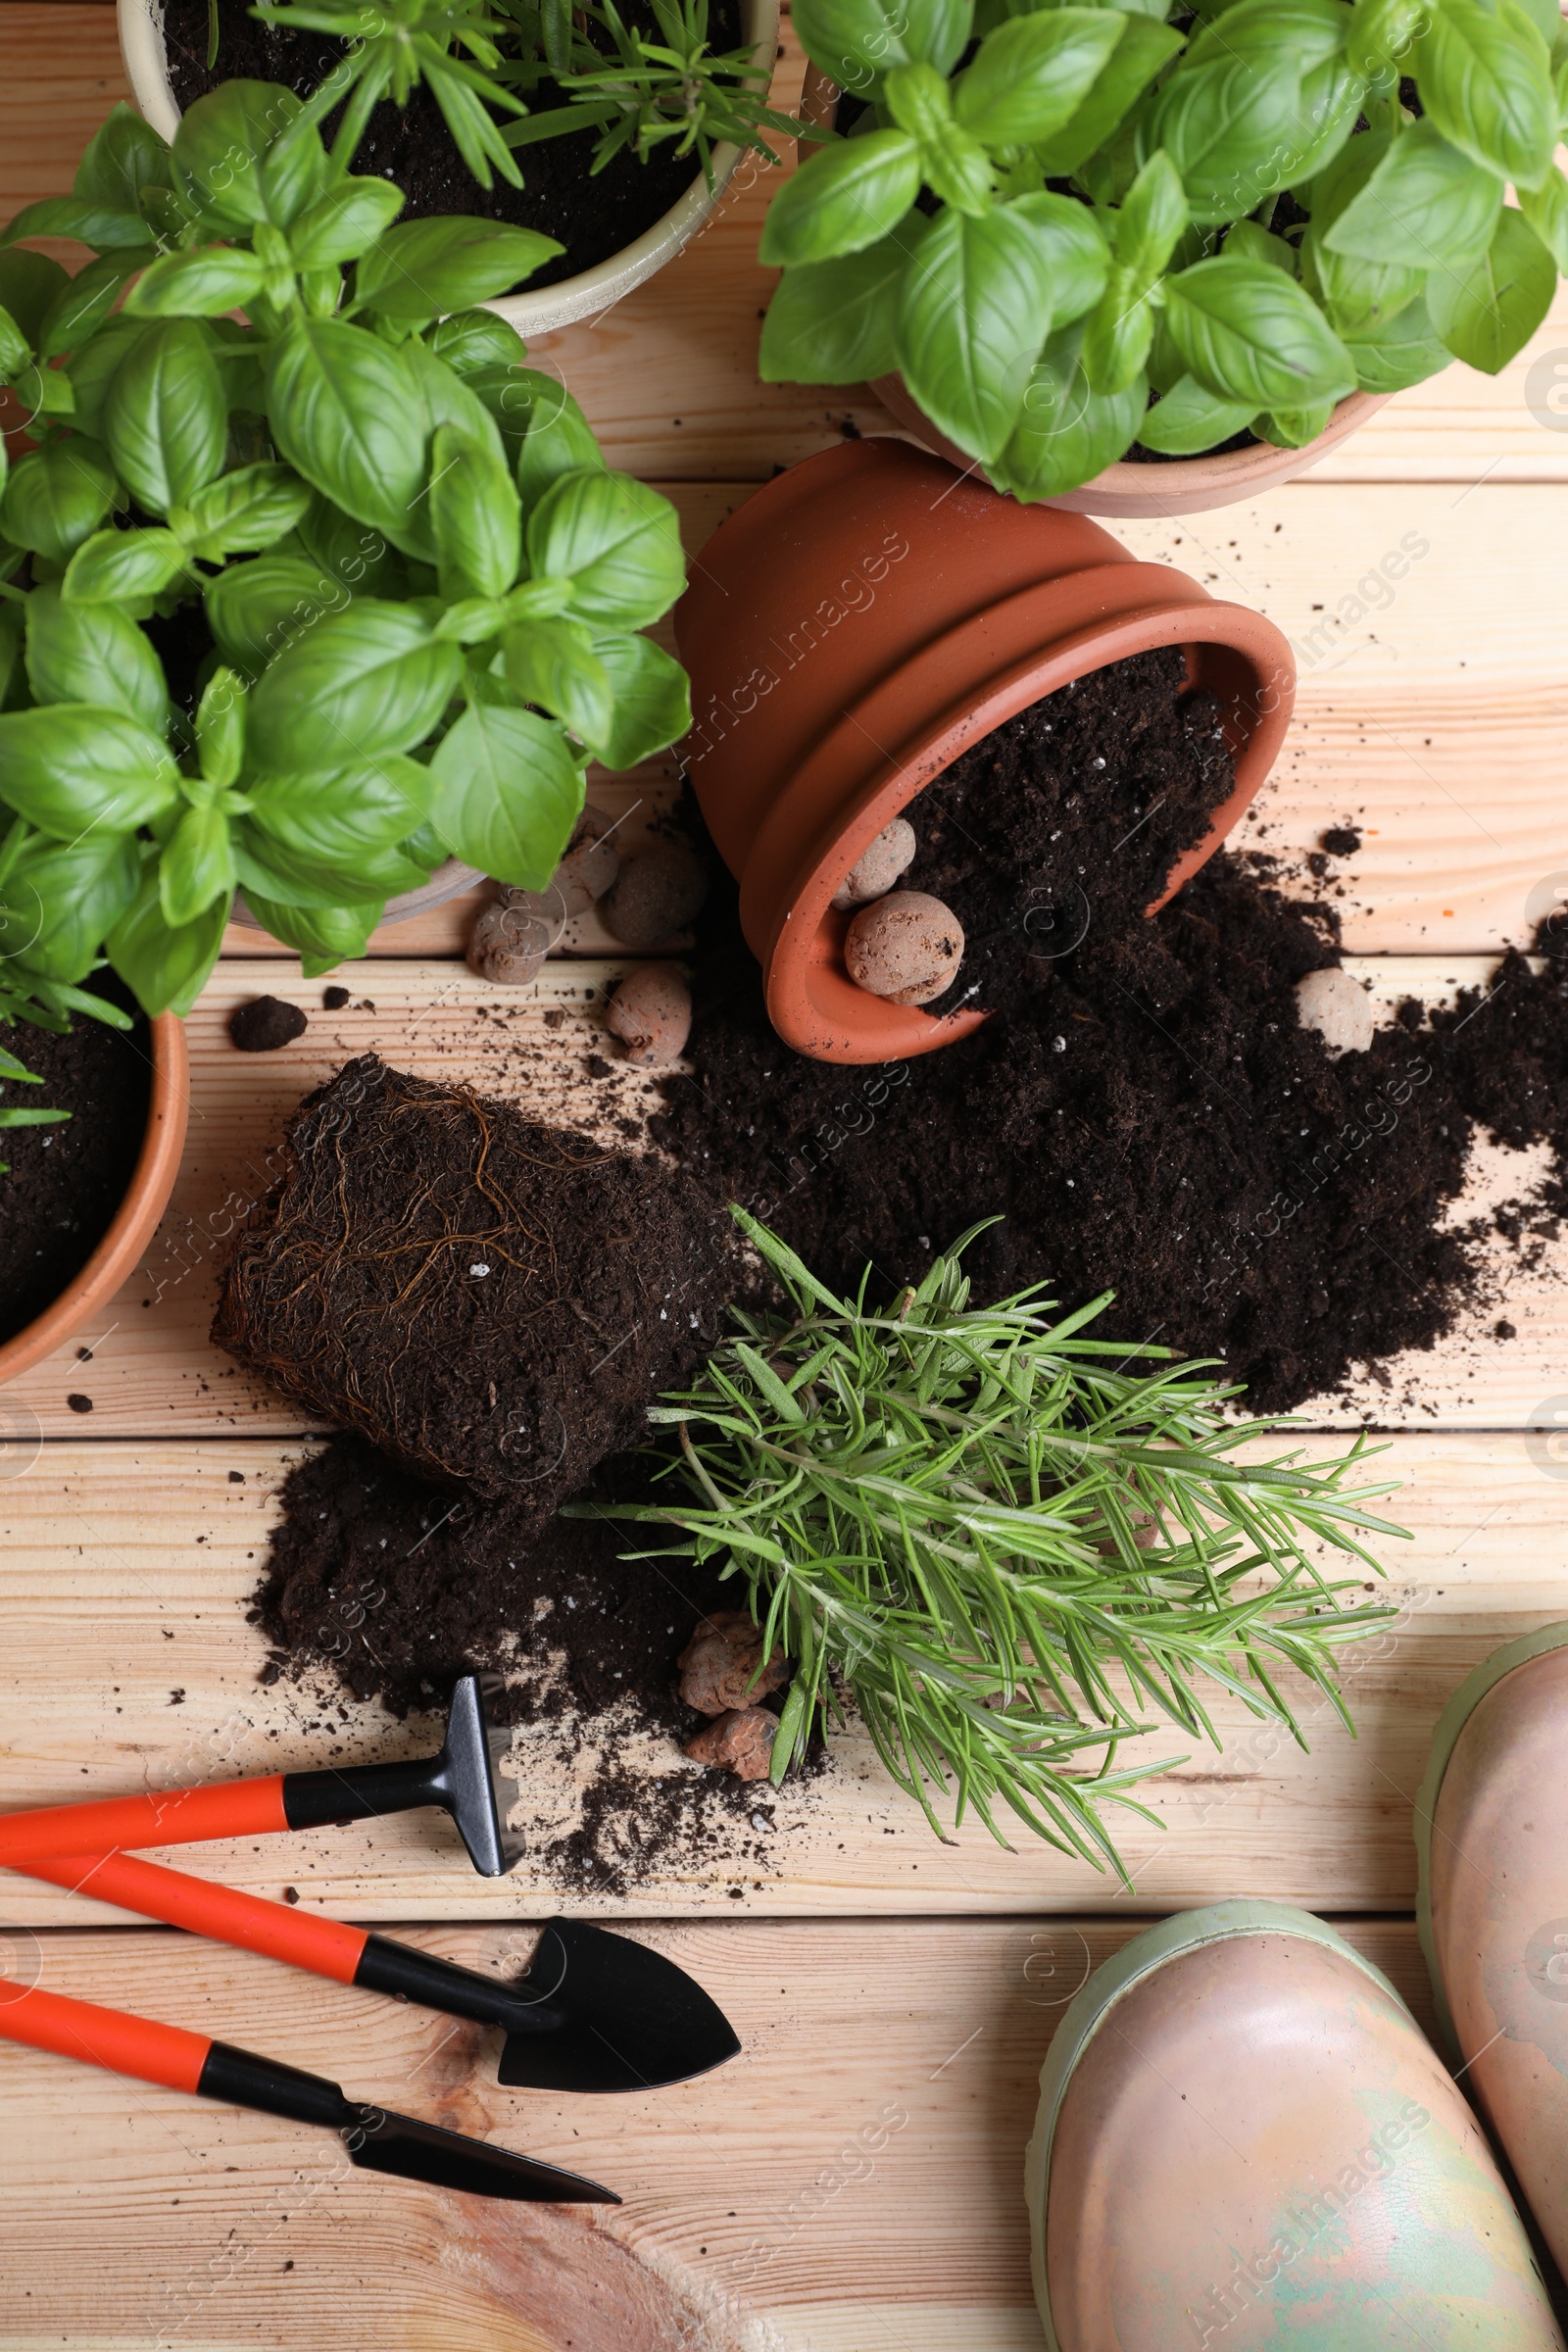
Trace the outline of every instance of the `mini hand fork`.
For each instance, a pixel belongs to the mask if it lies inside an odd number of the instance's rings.
[[[657,2087],[710,2070],[741,2046],[720,2010],[683,1970],[638,1943],[569,1919],[546,1923],[526,1980],[494,1979],[387,1938],[120,1852],[121,1844],[183,1842],[311,1826],[440,1803],[451,1813],[477,1869],[498,1876],[521,1859],[521,1840],[508,1830],[497,1767],[510,1742],[493,1715],[494,1677],[467,1676],[457,1686],[444,1748],[435,1759],[335,1772],[296,1774],[0,1816],[0,1864],[183,1929],[357,1985],[505,2030],[498,2081],[557,2090],[606,2091]],[[0,2035],[163,2084],[339,2131],[356,2165],[479,2193],[527,2200],[619,2202],[612,2192],[579,2177],[427,2124],[349,2101],[336,2084],[185,2031],[32,1988],[0,2003]]]

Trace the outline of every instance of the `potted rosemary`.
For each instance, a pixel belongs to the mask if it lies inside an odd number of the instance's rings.
[[[760,258],[785,269],[761,336],[763,378],[834,383],[871,379],[904,424],[1014,495],[1109,514],[1165,514],[1223,504],[1303,470],[1392,394],[1459,361],[1495,374],[1543,322],[1568,257],[1568,185],[1552,160],[1562,127],[1568,36],[1550,0],[1201,0],[1190,16],[1159,0],[1012,12],[1000,0],[922,1],[892,23],[876,0],[803,0],[794,18],[816,74],[806,112],[842,132],[778,193],[764,230]]]
[[[1362,1602],[1367,1536],[1405,1534],[1367,1508],[1390,1486],[1362,1484],[1363,1443],[1329,1462],[1287,1451],[1260,1460],[1255,1442],[1279,1424],[1239,1422],[1212,1366],[1092,1334],[1109,1294],[1057,1320],[1039,1289],[976,1309],[959,1259],[976,1227],[887,1308],[834,1296],[767,1227],[738,1208],[731,1212],[777,1281],[786,1304],[775,1314],[743,1315],[691,1389],[651,1410],[677,1438],[650,1503],[566,1505],[566,1512],[676,1529],[685,1540],[636,1556],[680,1552],[720,1568],[762,1630],[759,1660],[782,1650],[795,1674],[770,1733],[774,1780],[801,1760],[816,1728],[858,1713],[888,1771],[943,1835],[938,1805],[977,1816],[1000,1839],[1005,1813],[1064,1851],[1120,1869],[1106,1809],[1128,1808],[1156,1821],[1131,1790],[1179,1759],[1119,1761],[1120,1747],[1165,1721],[1185,1737],[1215,1738],[1201,1686],[1207,1681],[1302,1739],[1290,1691],[1296,1678],[1325,1693],[1350,1728],[1333,1674],[1338,1650],[1379,1629],[1389,1612]],[[1325,1576],[1316,1555],[1325,1544],[1358,1565],[1344,1578]]]
[[[318,972],[363,951],[389,896],[418,887],[451,857],[523,889],[545,888],[579,814],[588,759],[629,767],[682,734],[690,714],[684,672],[640,631],[667,609],[685,576],[674,510],[655,492],[607,468],[582,413],[556,382],[526,369],[518,337],[478,304],[554,250],[534,232],[464,218],[396,224],[401,191],[329,157],[312,115],[280,85],[226,83],[182,119],[172,150],[126,107],[116,111],[83,157],[73,195],[28,207],[0,237],[79,235],[100,257],[74,279],[37,255],[1,251],[0,364],[39,444],[14,462],[0,512],[0,610],[14,658],[0,716],[0,795],[12,882],[33,911],[16,968],[74,987],[104,955],[148,1015],[189,1009],[217,956],[237,885],[259,919]]]
[[[745,155],[777,161],[767,137],[808,128],[765,103],[777,41],[778,0],[118,0],[122,53],[136,103],[153,127],[172,139],[181,111],[229,77],[281,80],[324,118],[341,106],[333,142],[359,151],[362,169],[391,178],[409,196],[407,218],[473,212],[547,234],[562,248],[532,271],[529,286],[499,289],[494,306],[520,333],[537,333],[599,314],[668,262],[709,220]]]

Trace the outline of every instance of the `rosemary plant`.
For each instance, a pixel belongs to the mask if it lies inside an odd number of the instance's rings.
[[[1164,1716],[1190,1735],[1218,1739],[1197,1683],[1201,1676],[1305,1740],[1278,1675],[1288,1667],[1323,1692],[1352,1730],[1333,1674],[1337,1650],[1384,1623],[1388,1611],[1342,1598],[1360,1579],[1326,1580],[1308,1546],[1325,1542],[1376,1570],[1359,1537],[1407,1533],[1365,1508],[1393,1484],[1357,1485],[1363,1442],[1331,1462],[1240,1457],[1279,1423],[1240,1422],[1224,1409],[1239,1392],[1166,1350],[1088,1335],[1112,1294],[1054,1322],[1039,1286],[991,1307],[972,1308],[959,1258],[976,1226],[887,1312],[835,1298],[776,1236],[737,1207],[733,1213],[789,1297],[789,1312],[739,1320],[694,1389],[652,1409],[678,1433],[664,1498],[639,1505],[575,1506],[575,1514],[662,1522],[685,1532],[678,1549],[744,1583],[754,1615],[796,1665],[771,1756],[775,1782],[802,1756],[819,1711],[841,1722],[852,1699],[888,1769],[941,1834],[934,1799],[952,1797],[956,1822],[971,1808],[1000,1839],[999,1802],[1058,1848],[1121,1868],[1102,1812],[1111,1803],[1154,1819],[1128,1789],[1178,1759],[1117,1766],[1117,1746]]]

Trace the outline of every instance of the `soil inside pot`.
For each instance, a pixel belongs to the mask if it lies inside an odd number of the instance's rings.
[[[0,1183],[0,1345],[16,1336],[48,1307],[85,1263],[111,1225],[130,1182],[144,1142],[151,1090],[150,1025],[114,975],[97,974],[88,985],[135,1015],[135,1028],[123,1033],[91,1018],[75,1017],[71,1034],[61,1036],[22,1023],[0,1029],[0,1043],[43,1082],[37,1086],[9,1080],[0,1085],[0,1102],[12,1107],[68,1109],[71,1119],[56,1125],[0,1131],[0,1158],[10,1166]]]
[[[264,1681],[322,1668],[355,1699],[379,1698],[400,1717],[444,1705],[456,1676],[476,1667],[499,1668],[507,1678],[501,1713],[521,1730],[521,1758],[536,1767],[527,1790],[532,1818],[546,1799],[564,1808],[535,1838],[526,1869],[570,1891],[614,1894],[662,1868],[698,1860],[748,1883],[766,1861],[779,1811],[776,1792],[688,1764],[679,1751],[706,1720],[680,1700],[676,1659],[707,1612],[737,1607],[736,1588],[677,1557],[623,1562],[642,1535],[657,1548],[661,1531],[557,1518],[541,1529],[513,1507],[460,1500],[398,1468],[357,1438],[339,1438],[289,1473],[252,1618],[276,1647]],[[626,1500],[649,1491],[639,1462],[614,1458],[602,1466],[593,1492]]]
[[[367,1054],[305,1101],[284,1134],[285,1173],[238,1237],[221,1278],[214,1340],[285,1392],[339,1425],[357,1429],[409,1466],[481,1495],[511,1497],[518,1518],[541,1522],[584,1484],[602,1457],[641,1439],[645,1404],[661,1390],[681,1385],[716,1334],[733,1280],[731,1229],[688,1178],[652,1156],[608,1152],[587,1138],[532,1122],[509,1105],[400,1074]]]
[[[674,158],[670,142],[661,143],[645,166],[624,151],[598,176],[592,171],[598,129],[552,139],[517,151],[524,183],[520,190],[497,177],[489,192],[476,183],[457,151],[434,96],[422,86],[415,89],[405,110],[386,100],[373,111],[353,166],[357,174],[392,178],[408,196],[401,220],[445,214],[492,219],[534,229],[559,241],[565,250],[524,281],[530,292],[604,263],[654,226],[702,174],[696,157]],[[208,69],[209,0],[167,0],[165,29],[172,88],[182,112],[223,80],[245,77],[280,82],[304,98],[316,90],[341,55],[341,45],[327,36],[268,25],[249,16],[248,0],[219,0],[220,46],[215,67]],[[710,0],[710,40],[715,52],[739,47],[743,39],[738,0]],[[619,11],[630,29],[659,33],[648,0],[629,0]],[[527,100],[532,113],[566,104],[568,95],[547,80]],[[329,139],[337,119],[325,124]]]
[[[905,809],[920,845],[904,885],[937,897],[956,914],[966,935],[963,961],[952,989],[925,1009],[941,1013],[972,1001],[992,1009],[1014,1005],[1050,983],[1053,962],[1096,925],[1102,932],[1123,930],[1159,897],[1178,855],[1203,838],[1213,812],[1234,790],[1234,768],[1220,723],[1221,706],[1207,690],[1188,690],[1185,659],[1178,648],[1144,653],[1091,673],[1019,712],[956,760]],[[1118,830],[1107,846],[1107,811]]]

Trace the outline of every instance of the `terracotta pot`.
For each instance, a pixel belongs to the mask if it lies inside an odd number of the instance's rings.
[[[941,1018],[872,997],[850,982],[842,956],[848,919],[829,903],[863,849],[936,775],[1004,721],[1073,679],[1140,651],[1181,645],[1192,679],[1219,697],[1237,782],[1203,841],[1178,859],[1156,907],[1206,860],[1251,801],[1275,760],[1294,705],[1295,667],[1288,640],[1257,612],[1212,599],[1199,583],[1166,565],[1138,563],[1096,522],[1008,499],[905,443],[889,438],[843,444],[788,470],[755,495],[710,540],[675,614],[679,653],[692,676],[695,724],[684,749],[697,797],[719,851],[740,882],[741,923],[764,970],[768,1013],[787,1044],[815,1058],[863,1064],[926,1053],[971,1032],[985,1016],[974,1009]]]
[[[1038,503],[1073,512],[1126,518],[1165,516],[1206,511],[1246,500],[1301,474],[1361,426],[1384,403],[1386,396],[1357,392],[1339,403],[1323,432],[1301,449],[1286,450],[1261,443],[1234,452],[1144,463],[1116,462],[1078,489]],[[927,448],[968,472],[976,463],[944,435],[923,413],[899,373],[875,378],[868,387],[902,428]],[[814,67],[808,65],[800,108],[802,118],[819,126],[831,122],[840,88]]]
[[[143,1142],[131,1180],[115,1217],[87,1261],[43,1313],[0,1348],[0,1384],[9,1381],[52,1352],[94,1316],[133,1271],[168,1203],[179,1166],[189,1108],[189,1068],[183,1022],[168,1011],[151,1022],[152,1086]]]
[[[663,267],[704,228],[720,206],[746,151],[728,142],[713,148],[713,191],[701,174],[669,211],[627,246],[595,267],[533,292],[525,290],[486,304],[526,338],[601,315]],[[159,133],[172,141],[181,116],[168,74],[162,0],[118,0],[118,24],[122,56],[136,107]],[[740,0],[743,36],[758,61],[771,72],[778,41],[779,0]]]

